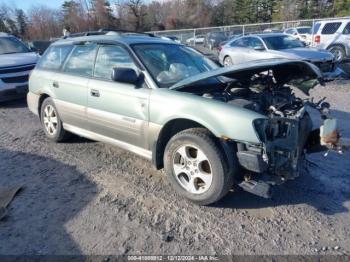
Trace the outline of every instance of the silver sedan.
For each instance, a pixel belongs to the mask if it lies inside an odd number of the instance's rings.
[[[279,34],[274,33],[272,34],[260,34],[244,36],[233,40],[224,45],[219,55],[219,60],[222,65],[227,66],[263,59],[284,58],[295,60],[301,60],[313,63],[319,67],[324,72],[332,72],[334,69],[334,56],[329,52],[325,50],[311,48],[305,47],[305,44],[291,36],[283,33]]]

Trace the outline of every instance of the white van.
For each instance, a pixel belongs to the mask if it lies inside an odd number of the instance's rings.
[[[314,39],[313,44],[315,47],[326,49],[333,53],[336,62],[341,62],[349,58],[350,58],[350,17],[349,19],[329,20],[316,22],[313,28]]]

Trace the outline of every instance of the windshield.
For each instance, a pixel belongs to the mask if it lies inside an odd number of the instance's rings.
[[[215,33],[211,33],[211,35],[212,37],[223,38],[225,37],[225,33],[221,32],[213,32]]]
[[[166,88],[186,78],[208,71],[218,68],[216,64],[198,52],[191,48],[179,45],[167,44],[138,44],[133,46],[133,48],[136,53],[157,83],[160,88]]]
[[[274,36],[264,37],[263,39],[268,49],[275,50],[279,50],[297,48],[304,47],[304,45],[302,42],[291,36],[286,35],[284,36]]]
[[[17,39],[13,37],[1,37],[0,40],[0,55],[3,54],[21,53],[30,52],[30,50],[21,42]]]
[[[307,27],[303,28],[297,28],[298,33],[301,34],[311,34],[311,27]]]

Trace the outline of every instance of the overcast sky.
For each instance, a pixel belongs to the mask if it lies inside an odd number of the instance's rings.
[[[28,10],[31,6],[36,5],[41,5],[43,4],[50,7],[55,8],[60,8],[63,3],[66,0],[0,0],[0,4],[4,3],[9,6],[24,9],[25,11]],[[151,0],[144,0],[145,3],[153,1]],[[110,3],[113,3],[114,1],[115,0],[110,0]],[[161,2],[166,0],[156,0]]]
[[[1,5],[3,3],[12,7],[20,8],[26,10],[28,10],[31,6],[36,5],[40,5],[44,4],[47,6],[55,8],[60,7],[64,1],[65,0],[0,0]]]

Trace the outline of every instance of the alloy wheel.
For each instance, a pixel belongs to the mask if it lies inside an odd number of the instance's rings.
[[[226,57],[224,60],[224,66],[226,67],[234,65],[233,64],[232,59],[230,57]]]
[[[200,194],[206,192],[210,187],[212,183],[213,178],[211,165],[209,160],[202,150],[197,147],[193,145],[181,145],[175,152],[173,156],[173,171],[177,181],[185,190],[193,194]]]
[[[51,105],[47,105],[44,110],[43,122],[46,130],[49,135],[53,136],[56,134],[58,125],[58,121],[57,114],[54,107]]]

